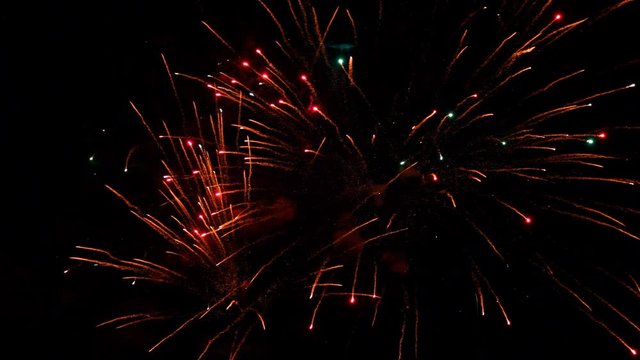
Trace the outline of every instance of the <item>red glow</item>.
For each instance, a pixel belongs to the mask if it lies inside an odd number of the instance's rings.
[[[564,16],[560,13],[557,13],[554,18],[555,21],[558,21],[562,19],[563,17]]]
[[[630,350],[632,355],[635,356],[637,355],[637,351],[634,349],[632,349]]]
[[[319,112],[319,108],[317,106],[313,106],[312,109],[314,112]]]
[[[285,101],[281,99],[279,100],[278,101],[279,104],[284,104],[285,102]]]
[[[262,54],[262,53],[260,49],[256,49],[256,53],[261,54]]]
[[[242,64],[242,66],[247,67],[249,67],[249,63],[247,61],[243,61]]]
[[[217,92],[216,94],[215,92],[215,96],[218,97],[222,96],[222,94]]]
[[[218,197],[222,196],[222,193],[221,192],[217,192],[216,191],[215,196]]]
[[[431,176],[432,176],[432,180],[435,182],[437,182],[439,178],[438,177],[435,173],[432,173]]]
[[[188,146],[191,146],[189,147],[193,146],[193,142],[190,140],[187,141]]]
[[[527,224],[531,224],[532,223],[532,219],[530,217],[526,217],[525,219],[525,223]]]
[[[269,77],[268,73],[263,73],[262,76],[264,79],[268,79]]]
[[[231,82],[232,84],[236,84],[239,82],[236,80],[232,80]]]
[[[300,76],[301,80],[305,81],[309,80],[308,79],[306,75],[302,75]]]
[[[608,135],[604,132],[600,132],[597,136],[598,138],[605,139],[607,136]]]
[[[353,295],[350,299],[350,304],[355,304],[355,298]]]

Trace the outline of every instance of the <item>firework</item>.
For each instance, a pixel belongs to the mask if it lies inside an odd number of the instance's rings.
[[[634,129],[625,123],[598,122],[588,114],[608,99],[636,90],[633,81],[619,81],[612,85],[591,85],[596,78],[578,61],[565,61],[556,70],[544,65],[578,31],[587,31],[633,1],[611,2],[589,16],[574,18],[555,12],[552,2],[531,1],[518,4],[467,4],[458,8],[435,3],[432,8],[406,4],[397,8],[381,1],[375,12],[338,7],[325,13],[306,3],[291,0],[281,9],[257,0],[279,35],[275,41],[245,53],[237,50],[214,25],[203,22],[203,29],[221,43],[231,58],[220,63],[213,75],[199,76],[173,71],[162,57],[174,92],[178,97],[177,79],[201,89],[209,99],[181,110],[190,125],[176,133],[170,124],[153,126],[132,103],[132,107],[162,152],[164,172],[161,193],[165,203],[159,214],[147,214],[112,187],[108,188],[164,240],[148,258],[123,258],[103,249],[80,246],[85,254],[72,259],[120,270],[129,281],[146,281],[184,290],[191,300],[175,314],[141,312],[119,317],[101,324],[122,327],[159,320],[175,322],[175,327],[149,349],[153,350],[189,328],[205,323],[209,335],[198,355],[203,358],[226,337],[230,358],[236,358],[256,328],[268,332],[271,323],[281,320],[271,308],[285,296],[305,303],[309,317],[298,319],[311,333],[323,326],[322,319],[350,307],[369,309],[368,326],[375,327],[389,309],[400,308],[395,351],[398,358],[419,358],[425,306],[443,285],[430,286],[436,276],[459,285],[476,304],[478,317],[500,318],[506,328],[517,322],[504,282],[510,271],[543,274],[546,283],[635,356],[636,350],[629,334],[640,331],[633,317],[600,290],[602,276],[634,298],[640,293],[632,268],[612,272],[568,259],[580,255],[578,248],[564,249],[579,232],[570,228],[588,226],[621,242],[640,240],[633,225],[634,209],[606,195],[636,196],[640,181],[619,165],[625,157],[618,152],[601,150],[612,136]],[[382,50],[397,56],[376,57]],[[414,46],[405,49],[400,43],[410,41]],[[407,22],[402,28],[390,20]]]

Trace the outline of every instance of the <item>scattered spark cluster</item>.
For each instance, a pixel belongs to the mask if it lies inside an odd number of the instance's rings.
[[[214,75],[200,76],[172,72],[164,61],[172,87],[179,78],[208,94],[208,103],[184,106],[191,128],[173,132],[171,122],[157,126],[131,104],[164,158],[161,194],[166,204],[158,214],[148,214],[116,189],[108,188],[128,205],[132,212],[164,240],[153,258],[122,258],[105,249],[83,246],[74,260],[117,269],[131,282],[149,282],[184,290],[192,299],[190,315],[140,312],[110,320],[102,324],[123,327],[155,321],[174,322],[175,328],[151,347],[152,351],[195,324],[206,323],[212,335],[202,344],[201,359],[227,337],[231,359],[239,355],[256,328],[269,332],[271,303],[286,295],[308,304],[308,318],[300,320],[310,332],[316,330],[335,302],[371,309],[370,326],[375,327],[384,304],[395,297],[406,309],[398,333],[398,358],[418,358],[425,298],[421,286],[427,287],[430,274],[444,272],[450,256],[469,280],[468,296],[476,301],[479,317],[499,317],[507,327],[519,321],[510,315],[511,299],[492,281],[492,275],[521,265],[545,275],[550,285],[634,356],[638,342],[623,335],[628,327],[640,333],[636,320],[598,290],[578,278],[582,271],[544,255],[547,248],[525,240],[540,228],[551,237],[571,237],[571,231],[556,231],[557,224],[604,229],[615,242],[640,241],[632,222],[638,211],[597,196],[602,188],[614,187],[627,196],[636,196],[640,180],[608,170],[625,161],[619,155],[600,152],[599,144],[610,142],[619,132],[636,130],[631,125],[581,120],[604,99],[635,91],[633,82],[574,91],[589,69],[578,66],[564,72],[538,73],[536,67],[548,50],[634,1],[620,1],[607,5],[591,17],[574,19],[570,14],[553,13],[553,1],[525,1],[520,4],[479,5],[456,23],[453,40],[415,69],[376,76],[375,51],[364,35],[374,35],[357,25],[358,13],[339,6],[324,20],[313,5],[290,0],[282,13],[257,0],[282,35],[273,43],[245,54],[237,50],[211,25],[203,21],[203,27],[224,46],[230,60],[220,63]],[[631,269],[623,275],[605,273],[631,297],[640,297],[640,287]],[[399,90],[393,84],[402,80],[405,73],[409,91]],[[498,22],[500,35],[480,30]],[[385,23],[382,3],[374,23]],[[429,29],[445,39],[445,29]],[[130,153],[123,171],[129,172]],[[439,244],[440,238],[449,239],[447,246]]]

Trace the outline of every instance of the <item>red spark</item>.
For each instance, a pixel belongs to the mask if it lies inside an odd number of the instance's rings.
[[[598,138],[605,139],[607,136],[608,135],[604,132],[600,132],[597,136]]]
[[[319,112],[319,108],[317,106],[313,106],[312,109],[314,112]]]
[[[268,73],[263,73],[262,76],[262,78],[266,79],[270,78],[269,77]]]
[[[249,67],[250,64],[246,61],[243,61],[242,64],[242,66],[247,67]]]
[[[193,146],[193,142],[190,140],[187,141],[188,146],[191,146],[189,147]]]
[[[554,15],[554,20],[557,21],[561,20],[563,17],[564,16],[560,13],[556,13],[555,17]]]
[[[304,81],[307,81],[308,80],[307,76],[303,74],[303,75],[300,76],[300,79]]]
[[[532,224],[532,218],[530,217],[525,217],[525,219],[524,219],[526,224]]]

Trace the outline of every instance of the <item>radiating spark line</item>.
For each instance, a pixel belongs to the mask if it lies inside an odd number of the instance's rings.
[[[578,294],[572,289],[559,280],[552,270],[547,264],[546,267],[546,271],[553,281],[564,290],[567,292],[579,302],[586,308],[590,311],[593,311],[592,307]]]
[[[185,328],[192,322],[201,316],[205,311],[200,311],[183,323],[175,330],[173,332],[166,336],[149,349],[148,352],[152,352],[153,351],[158,347],[165,342],[170,338],[174,336],[179,332]]]
[[[326,293],[326,287],[321,294],[320,298],[316,304],[313,311],[309,327],[308,326],[309,330],[313,330],[317,313],[323,300]]]
[[[393,235],[402,232],[409,230],[409,228],[404,228],[396,230],[387,232],[386,232],[382,234],[375,236],[364,241],[361,245],[363,246],[373,241],[379,240],[379,239]]]
[[[398,213],[394,213],[390,218],[385,228],[385,230],[389,230],[389,229],[391,226],[397,214]]]
[[[135,313],[137,314],[122,315],[124,316],[117,317],[101,323],[97,324],[96,327],[101,327],[123,320],[128,320],[142,318],[140,317],[146,318],[150,316],[148,313]]]
[[[420,127],[421,127],[431,118],[437,113],[437,110],[434,109],[431,114],[427,116],[417,124],[413,126],[411,132],[410,131],[408,138],[407,136],[407,141],[418,131]]]
[[[537,96],[538,95],[545,92],[554,86],[561,82],[571,78],[579,74],[583,73],[586,69],[582,69],[567,75],[563,76],[553,81],[544,87],[531,93],[526,99]]]
[[[116,329],[122,329],[131,326],[150,321],[154,321],[165,320],[172,318],[169,316],[148,316],[142,319],[133,320],[123,324],[116,326]]]
[[[626,348],[627,348],[633,356],[637,355],[637,350],[632,347],[619,335],[613,331],[602,321],[597,319],[592,315],[590,313],[582,311],[593,321],[593,322],[599,325],[604,329],[612,336],[621,344]]]
[[[640,181],[635,179],[615,178],[598,177],[576,176],[552,176],[551,178],[560,180],[583,181],[590,181],[610,183],[629,185],[633,186],[640,183]]]
[[[608,223],[586,216],[556,209],[550,207],[550,210],[557,213],[562,214],[589,222],[609,228],[619,232],[631,238],[636,240],[640,240],[640,237],[630,232],[618,227]]]
[[[360,159],[364,159],[364,157],[362,153],[354,141],[351,137],[350,135],[346,134],[345,136],[349,141],[352,146],[356,151]]]
[[[380,219],[376,217],[363,223],[353,228],[349,231],[345,233],[340,236],[330,244],[326,246],[321,250],[319,251],[321,252],[334,245],[341,241],[360,229],[369,225],[370,224],[379,220]]]
[[[376,321],[380,303],[381,303],[383,294],[384,294],[386,288],[384,286],[381,293],[382,294],[375,299],[379,299],[376,301],[375,300],[374,310],[372,318],[371,327],[374,327]]]
[[[362,253],[363,252],[359,252],[356,262],[356,266],[355,267],[353,280],[351,290],[351,295],[350,302],[351,304],[355,303],[355,292],[358,274]],[[374,295],[375,297],[375,293],[374,291]]]
[[[488,244],[496,255],[504,262],[506,263],[505,259],[493,242],[476,224],[468,219],[467,220],[467,221],[478,233]]]
[[[623,319],[637,331],[640,332],[640,327],[634,322],[626,315],[616,307],[608,301],[601,296],[596,293],[592,291],[590,291],[592,295],[599,299],[599,300],[619,316]]]
[[[554,199],[565,203],[570,204],[580,209],[593,213],[597,214],[610,220],[624,227],[626,227],[625,223],[624,223],[616,218],[602,211],[586,206],[578,204],[578,203],[562,199],[563,198],[553,197],[549,197]]]
[[[386,188],[398,179],[405,173],[411,169],[419,163],[417,162],[415,162],[404,169],[400,172],[393,178],[386,183],[385,186]]]
[[[243,313],[240,315],[231,323],[224,329],[217,334],[208,341],[205,347],[200,354],[198,358],[198,360],[202,360],[206,354],[209,350],[212,344],[223,335],[226,333],[242,320],[246,314],[247,313]]]
[[[281,34],[282,39],[287,43],[288,43],[288,37],[282,26],[282,25],[278,19],[272,11],[262,0],[258,0],[258,1],[266,11],[269,15],[275,24],[278,28]]]
[[[163,155],[167,156],[166,155],[158,139],[153,131],[149,126],[144,117],[132,101],[129,101],[130,106],[132,107],[134,111],[138,116],[141,121],[145,127],[147,131],[156,144],[158,148],[162,151]]]
[[[474,74],[474,76],[482,69],[486,67],[495,57],[500,50],[504,47],[505,44],[517,34],[516,31],[502,41],[499,45],[487,58],[478,68]]]
[[[377,287],[377,276],[378,268],[376,263],[374,261],[374,265],[373,284],[373,290],[372,292],[374,297],[376,297]]]
[[[201,21],[202,24],[229,50],[233,53],[236,54],[236,52],[234,48],[225,41],[223,37],[216,32],[213,28],[204,21]]]
[[[525,222],[529,223],[531,221],[529,216],[528,216],[513,206],[497,198],[495,198],[495,200],[506,207],[511,210],[522,218]]]
[[[281,256],[289,250],[289,247],[287,247],[281,251],[276,255],[272,257],[269,261],[260,267],[260,268],[251,279],[248,284],[252,284],[255,280],[267,267],[271,265]]]
[[[402,323],[400,336],[398,344],[398,360],[402,360],[403,348],[406,326],[407,321],[407,317],[406,312],[403,312],[403,321]]]
[[[632,84],[625,86],[605,91],[600,92],[592,95],[572,102],[568,104],[569,106],[588,101],[604,96],[608,95],[622,91],[635,87],[635,84]]]
[[[448,192],[445,193],[446,195],[449,199],[450,200],[453,207],[453,208],[457,208],[457,205],[455,200],[452,194]]]
[[[350,12],[349,9],[346,9],[346,13],[351,25],[352,30],[353,34],[354,43],[356,44],[358,43],[357,39],[358,39],[355,21]]]
[[[255,309],[251,308],[250,310],[254,312],[258,318],[261,324],[263,330],[266,331],[266,325],[263,316]]]
[[[246,341],[251,332],[253,326],[249,327],[243,336],[235,347],[235,349],[230,355],[229,360],[235,360],[242,347]]]
[[[480,281],[478,280],[477,275],[473,272],[471,272],[472,279],[474,283],[476,292],[476,300],[479,304],[481,313],[481,316],[485,317],[485,309],[484,298]]]

